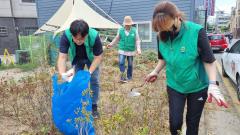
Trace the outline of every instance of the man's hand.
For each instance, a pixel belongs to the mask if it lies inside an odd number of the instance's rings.
[[[96,69],[97,68],[98,68],[102,60],[102,54],[98,56],[94,56],[94,59],[89,69],[90,74],[92,74]]]
[[[74,73],[74,69],[73,68],[69,70],[65,73],[63,73],[61,74],[63,82],[64,81],[71,82],[73,78]]]
[[[105,47],[107,47],[107,49],[111,48],[112,46],[113,45],[109,44]]]
[[[145,82],[149,82],[152,83],[156,81],[158,73],[154,71],[153,71],[145,77]]]
[[[58,58],[58,64],[57,62],[58,70],[59,74],[65,73],[66,71],[66,63],[68,55],[64,53],[61,53],[60,51]]]
[[[208,88],[208,97],[207,99],[209,103],[211,103],[213,98],[214,98],[218,105],[219,106],[225,106],[223,107],[228,108],[228,106],[220,90],[218,86],[214,84],[210,84]]]
[[[89,71],[89,73],[91,76],[93,72],[91,71]]]

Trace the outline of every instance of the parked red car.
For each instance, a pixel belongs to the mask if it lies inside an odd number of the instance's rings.
[[[210,45],[213,51],[223,51],[226,47],[227,49],[228,45],[225,37],[224,34],[208,34],[208,37]]]

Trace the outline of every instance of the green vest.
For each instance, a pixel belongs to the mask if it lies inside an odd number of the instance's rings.
[[[198,36],[199,30],[203,27],[199,25],[191,22],[183,22],[181,28],[177,37],[172,41],[169,39],[165,42],[164,42],[160,40],[159,43],[159,50],[163,57],[166,63],[166,67],[167,85],[172,88],[181,93],[190,93],[197,92],[207,87],[208,85],[208,78],[202,61],[200,60],[197,47],[198,41]]]
[[[135,27],[131,27],[130,32],[129,30],[129,35],[127,36],[126,37],[125,30],[122,26],[122,28],[120,28],[119,32],[120,38],[119,45],[119,49],[125,51],[135,51],[135,45],[136,39],[135,41],[136,35],[136,29]]]
[[[89,60],[92,62],[94,58],[93,51],[93,47],[95,43],[95,40],[98,34],[99,33],[95,30],[91,28],[89,28],[89,32],[86,38],[84,43],[86,50],[87,55]],[[65,32],[66,35],[70,43],[70,58],[71,62],[72,62],[76,55],[76,47],[74,41],[73,43],[72,35],[70,31],[70,29],[66,29]]]

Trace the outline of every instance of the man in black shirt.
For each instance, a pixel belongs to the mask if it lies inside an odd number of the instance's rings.
[[[63,79],[68,80],[73,74],[74,73],[69,73],[65,77],[66,73],[66,64],[68,52],[69,49],[70,51],[70,59],[74,68],[76,73],[79,70],[83,70],[86,64],[88,68],[91,75],[90,83],[90,87],[93,92],[92,101],[92,113],[94,118],[98,118],[99,114],[97,110],[97,104],[99,96],[100,87],[99,86],[99,64],[101,63],[103,50],[101,41],[97,31],[91,28],[89,28],[88,24],[83,20],[77,20],[73,22],[72,21],[70,28],[70,29],[65,30],[65,31],[61,38],[60,45],[58,63],[58,68],[59,72],[62,76]]]

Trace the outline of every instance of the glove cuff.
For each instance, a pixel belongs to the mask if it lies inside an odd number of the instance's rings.
[[[212,89],[218,88],[218,85],[213,84],[209,84],[208,88],[209,87],[210,88],[214,88]]]
[[[213,84],[219,86],[219,82],[217,81],[211,81],[210,79],[209,84]]]

